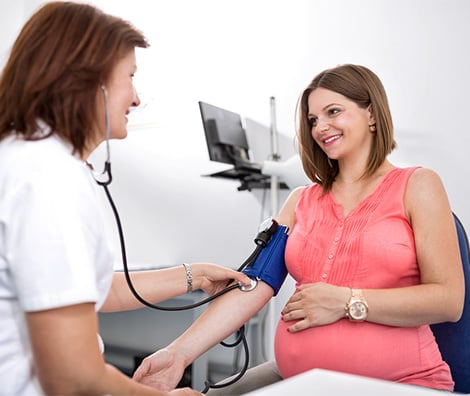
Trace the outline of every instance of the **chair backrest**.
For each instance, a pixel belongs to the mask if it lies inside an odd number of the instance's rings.
[[[465,393],[470,393],[470,273],[469,250],[469,241],[462,223],[454,213],[454,218],[457,230],[459,244],[465,279],[465,300],[463,313],[461,318],[457,323],[449,322],[431,325],[431,327],[444,360],[447,362],[451,370],[455,385],[454,392]]]

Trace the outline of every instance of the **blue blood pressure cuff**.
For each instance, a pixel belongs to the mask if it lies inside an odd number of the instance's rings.
[[[277,224],[274,220],[268,219],[269,224],[265,227],[261,226],[262,229],[255,240],[258,246],[262,247],[254,262],[248,265],[242,272],[251,278],[261,280],[269,285],[274,291],[274,295],[277,295],[287,275],[287,271],[284,258],[285,248],[288,236],[288,227]]]

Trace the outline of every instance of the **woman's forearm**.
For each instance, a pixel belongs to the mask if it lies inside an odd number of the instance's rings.
[[[404,288],[381,290],[365,290],[364,293],[369,304],[369,315],[368,320],[375,323],[383,324],[393,326],[408,327],[451,321],[455,321],[459,320],[463,306],[463,300],[460,285],[456,284],[453,288],[447,288],[441,285],[435,284],[420,285]]]
[[[184,361],[184,366],[188,365],[215,345],[229,336],[238,329],[263,308],[273,295],[273,291],[271,287],[260,281],[255,289],[249,292],[244,292],[237,289],[230,292],[215,300],[205,312],[192,324],[190,328],[168,346],[168,350],[173,354]]]
[[[174,388],[181,378],[186,367],[216,344],[226,338],[245,323],[265,305],[273,295],[273,289],[265,283],[260,281],[255,289],[246,293],[239,289],[235,289],[225,294],[212,302],[208,309],[179,337],[166,347],[145,358],[134,374],[134,379],[144,384],[160,389],[169,390]]]

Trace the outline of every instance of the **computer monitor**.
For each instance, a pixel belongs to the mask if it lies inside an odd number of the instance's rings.
[[[245,131],[242,124],[242,120],[239,114],[226,110],[204,102],[199,101],[199,106],[201,114],[210,160],[223,163],[231,164],[237,167],[245,163],[250,163],[249,148]]]

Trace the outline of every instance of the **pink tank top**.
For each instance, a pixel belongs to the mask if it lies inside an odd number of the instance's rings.
[[[332,284],[354,288],[392,288],[420,284],[420,276],[416,256],[413,232],[404,210],[404,195],[409,177],[416,168],[394,168],[386,174],[373,192],[368,196],[344,219],[342,206],[335,201],[331,192],[323,195],[321,186],[315,185],[304,188],[296,207],[296,223],[287,241],[285,256],[289,272],[298,283],[326,282]],[[334,324],[311,328],[291,335],[286,329],[290,324],[279,320],[275,338],[275,356],[281,375],[285,378],[316,368],[321,368],[377,378],[447,390],[453,390],[453,383],[448,365],[443,360],[429,326],[405,328],[386,326],[368,322],[352,323],[347,319],[341,319]]]

